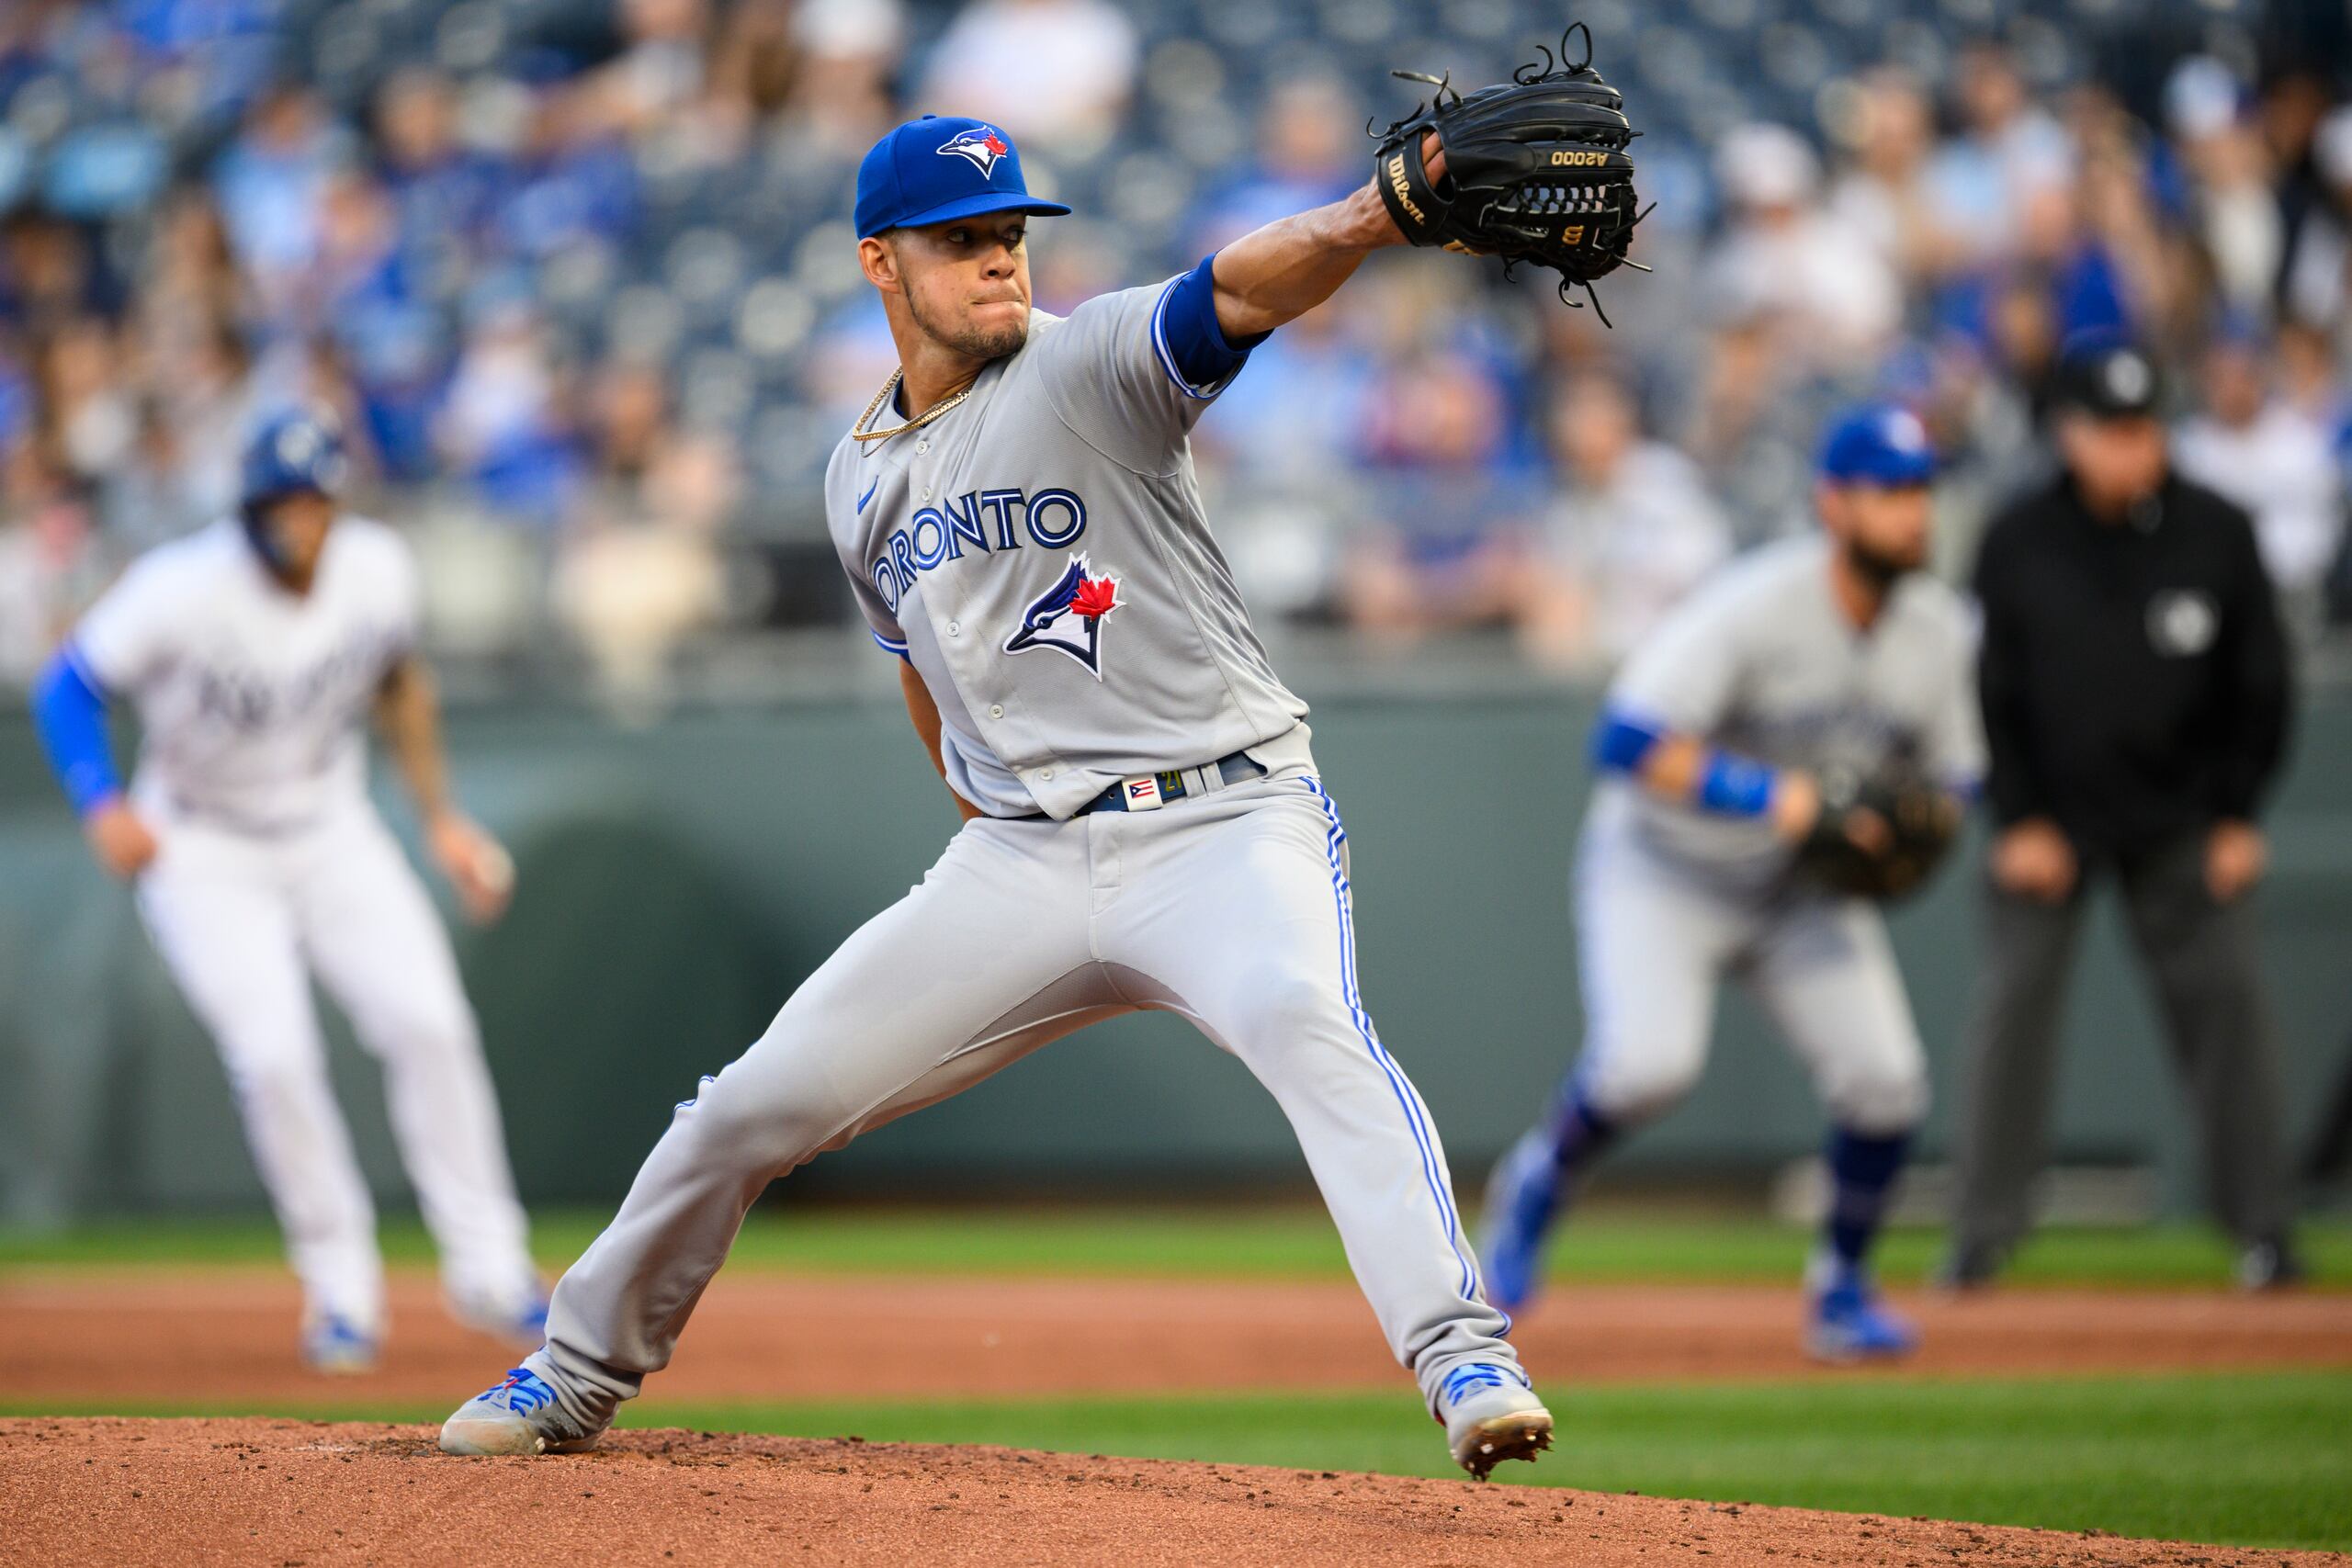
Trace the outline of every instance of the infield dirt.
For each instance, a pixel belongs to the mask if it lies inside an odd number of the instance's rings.
[[[955,1448],[649,1430],[616,1433],[594,1454],[529,1460],[463,1460],[438,1454],[430,1428],[270,1420],[35,1419],[0,1421],[0,1517],[8,1521],[6,1561],[61,1564],[266,1563],[277,1568],[366,1562],[386,1568],[481,1562],[1096,1564],[1104,1563],[1461,1564],[1555,1563],[1781,1568],[1791,1562],[2102,1568],[2344,1563],[2352,1559],[1812,1511],[1357,1474]]]
[[[851,1397],[970,1397],[1387,1387],[1411,1397],[1362,1298],[1350,1283],[808,1276],[744,1272],[714,1280],[671,1367],[650,1385],[643,1408],[656,1416],[662,1402]],[[16,1402],[295,1408],[356,1400],[453,1405],[503,1371],[512,1353],[456,1325],[440,1311],[432,1280],[413,1272],[395,1276],[393,1330],[381,1368],[368,1376],[326,1382],[302,1370],[294,1353],[299,1292],[279,1270],[22,1272],[0,1282],[0,1390]],[[2033,1290],[1962,1298],[1897,1297],[1923,1323],[1925,1347],[1909,1370],[1951,1374],[2352,1366],[2352,1293],[2110,1292]],[[1798,1355],[1799,1303],[1793,1288],[1603,1286],[1564,1291],[1524,1317],[1512,1335],[1543,1386],[1653,1380],[1853,1375],[1814,1368]]]

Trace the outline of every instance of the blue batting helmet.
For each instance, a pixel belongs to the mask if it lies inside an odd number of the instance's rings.
[[[241,506],[250,515],[268,502],[294,493],[315,493],[332,497],[340,494],[349,468],[341,434],[332,418],[301,409],[275,414],[260,425],[246,446],[242,464]]]

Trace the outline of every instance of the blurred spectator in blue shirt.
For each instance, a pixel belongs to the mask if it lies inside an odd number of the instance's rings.
[[[2070,183],[2074,151],[2064,126],[2031,98],[2009,52],[1996,42],[1980,41],[1968,46],[1960,58],[1955,83],[1955,107],[1962,124],[1960,134],[1945,142],[1931,163],[1929,181],[1939,228],[1963,243],[1975,260],[1995,260],[2011,251],[2021,230],[2026,206],[2040,192]]]
[[[513,175],[499,160],[460,143],[457,134],[458,96],[447,77],[427,67],[413,67],[394,73],[376,94],[375,120],[382,175],[395,209],[401,245],[422,259],[438,257],[452,260],[485,239],[497,206]]]
[[[354,170],[330,185],[322,212],[321,254],[315,272],[317,311],[311,330],[334,344],[358,398],[364,424],[389,479],[401,483],[423,482],[435,471],[431,420],[449,374],[455,350],[445,317],[419,273],[433,261],[401,248],[391,199],[376,181]]]
[[[1522,525],[1535,500],[1534,473],[1512,464],[1514,409],[1500,378],[1481,358],[1456,347],[1425,345],[1386,364],[1373,382],[1359,453],[1368,516],[1343,568],[1342,594],[1351,622],[1378,641],[1407,646],[1438,631],[1505,624],[1517,616],[1524,588]]]
[[[1251,158],[1209,192],[1190,220],[1190,251],[1211,253],[1265,223],[1338,200],[1365,182],[1367,143],[1360,130],[1364,116],[1355,97],[1330,76],[1309,76],[1276,82],[1261,116]]]
[[[303,272],[316,255],[320,209],[330,177],[353,155],[349,136],[326,117],[314,95],[304,87],[289,85],[277,88],[256,101],[241,133],[213,166],[213,183],[233,249],[254,279],[264,308],[275,313],[288,295],[300,289]]]
[[[537,318],[526,298],[501,290],[479,305],[436,427],[438,447],[450,465],[470,483],[481,502],[498,516],[532,527],[548,528],[559,523],[576,493],[583,473],[570,412],[564,405]]]
[[[582,241],[616,242],[631,230],[639,210],[639,179],[629,149],[595,91],[584,85],[560,84],[540,90],[534,113],[527,165],[518,186],[502,204],[499,232],[505,249],[536,261]]]

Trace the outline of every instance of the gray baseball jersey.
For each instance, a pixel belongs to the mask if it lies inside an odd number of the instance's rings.
[[[1307,711],[1273,673],[1206,524],[1187,440],[1192,424],[1222,387],[1193,387],[1180,376],[1160,335],[1159,308],[1173,282],[1096,297],[1063,319],[1036,310],[1023,348],[987,367],[963,403],[920,430],[868,444],[845,435],[827,468],[826,506],[831,534],[876,642],[910,660],[939,706],[949,783],[990,815],[1067,817],[1120,778],[1190,767],[1287,736]],[[882,428],[904,419],[885,409]]]
[[[1657,800],[1634,782],[1613,774],[1600,786],[1580,842],[1575,895],[1587,1028],[1576,1075],[1589,1105],[1626,1122],[1663,1111],[1693,1083],[1704,1061],[1718,981],[1738,975],[1809,1066],[1825,1104],[1839,1125],[1875,1134],[1908,1130],[1926,1111],[1925,1058],[1879,910],[1866,902],[1804,896],[1784,884],[1791,852],[1764,821],[1724,818]],[[1611,713],[1783,767],[1871,770],[1901,754],[1955,787],[1971,784],[1983,768],[1983,745],[1970,679],[1970,631],[1964,606],[1949,588],[1922,575],[1903,579],[1869,630],[1857,631],[1832,596],[1826,540],[1817,535],[1765,547],[1725,570],[1679,607],[1624,666],[1610,694]]]
[[[1358,990],[1343,829],[1310,763],[1303,705],[1272,674],[1206,526],[1187,447],[1190,426],[1219,388],[1187,382],[1166,340],[1171,285],[1103,296],[1061,320],[1037,313],[1027,345],[985,370],[967,401],[928,424],[865,446],[844,440],[826,477],[830,525],[876,639],[919,671],[943,714],[942,751],[953,787],[989,814],[964,825],[923,882],[854,933],[786,1004],[763,1037],[679,1110],[614,1221],[555,1291],[547,1348],[529,1359],[576,1426],[595,1429],[668,1359],[688,1313],[767,1181],[867,1129],[953,1094],[1086,1022],[1140,1009],[1178,1011],[1252,1069],[1289,1118],[1391,1348],[1439,1410],[1449,1373],[1469,1362],[1512,1362],[1505,1318],[1486,1303],[1430,1113],[1372,1025]],[[1186,792],[1167,800],[1148,777],[1186,771]],[[1083,811],[1099,793],[1125,782],[1114,797],[1141,809]],[[1243,751],[1254,765],[1203,768]]]
[[[1900,755],[1954,786],[1972,784],[1984,768],[1984,741],[1972,684],[1969,617],[1958,596],[1941,582],[1917,573],[1898,581],[1874,625],[1857,632],[1833,598],[1827,567],[1830,543],[1817,534],[1762,547],[1722,571],[1679,606],[1623,667],[1609,694],[1609,711],[1778,766],[1871,773]],[[1790,852],[1762,819],[1732,819],[1659,801],[1629,781],[1612,776],[1601,784],[1591,818],[1596,831],[1627,831],[1658,852],[1727,887],[1757,888],[1785,870]]]

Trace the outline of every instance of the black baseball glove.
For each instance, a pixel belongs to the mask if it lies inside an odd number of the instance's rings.
[[[1541,45],[1543,59],[1521,67],[1511,81],[1463,96],[1444,78],[1397,71],[1396,76],[1434,85],[1433,98],[1384,130],[1370,132],[1379,141],[1374,183],[1394,221],[1411,243],[1502,257],[1507,269],[1524,261],[1558,271],[1562,299],[1572,304],[1571,287],[1582,287],[1599,310],[1591,283],[1625,264],[1633,230],[1645,211],[1637,211],[1630,142],[1636,134],[1623,112],[1622,96],[1590,64],[1590,31],[1575,23],[1567,31],[1586,31],[1586,58],[1575,67],[1566,63],[1565,33],[1560,56]],[[1444,155],[1441,177],[1431,183],[1421,152],[1423,135],[1433,130]]]
[[[1798,848],[1794,864],[1797,876],[1810,886],[1830,893],[1884,900],[1900,899],[1926,884],[1959,832],[1962,814],[1958,800],[1907,767],[1866,778],[1833,773],[1821,779],[1822,806],[1813,830]]]

